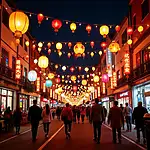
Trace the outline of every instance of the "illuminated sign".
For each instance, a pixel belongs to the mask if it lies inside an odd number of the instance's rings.
[[[107,49],[106,56],[106,61],[108,74],[109,77],[112,77],[112,54],[109,49]]]
[[[21,63],[20,59],[16,59],[16,73],[15,77],[17,80],[21,78]]]
[[[98,87],[98,97],[100,97],[101,96],[100,91],[100,87]]]
[[[106,94],[106,86],[104,82],[102,82],[102,93],[105,94]]]
[[[102,102],[109,101],[109,97],[104,97],[103,99],[102,97]]]
[[[116,72],[113,72],[113,87],[117,87],[117,76]]]
[[[53,92],[52,88],[51,90],[50,88],[50,96],[52,99]]]
[[[113,86],[113,77],[110,78],[111,85],[111,89],[115,88]]]
[[[44,81],[43,86],[43,92],[46,92],[46,83]]]
[[[118,98],[127,97],[129,97],[129,92],[128,91],[120,94],[118,94]]]
[[[40,90],[40,77],[37,77],[36,86],[36,91],[39,92]]]
[[[97,91],[97,89],[95,89],[95,98],[98,98]]]
[[[130,58],[129,53],[126,53],[124,56],[124,63],[125,61],[124,70],[124,74],[128,75],[129,73],[130,75]]]

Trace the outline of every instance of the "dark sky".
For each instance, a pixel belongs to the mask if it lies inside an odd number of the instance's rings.
[[[128,9],[128,1],[126,0],[71,0],[18,0],[17,4],[17,8],[27,11],[37,13],[42,13],[47,16],[55,17],[61,20],[62,19],[83,22],[91,24],[111,24],[115,25],[120,24],[121,20],[127,15]],[[82,25],[81,27],[77,26],[77,30],[73,35],[71,32],[69,26],[64,23],[61,29],[56,36],[51,26],[51,21],[53,20],[43,21],[43,22],[39,28],[39,26],[37,22],[36,16],[32,16],[30,19],[30,26],[32,33],[33,36],[39,41],[92,41],[90,40],[96,41],[100,41],[102,38],[99,33],[99,28],[97,29],[93,27],[93,29],[91,33],[91,36],[88,36],[86,31],[85,30],[85,26],[87,25]],[[69,65],[86,65],[97,64],[99,60],[99,55],[97,55],[93,58],[91,59],[90,57],[85,60],[80,58],[78,59],[70,58],[72,59],[67,59],[67,55],[60,58],[54,54],[53,53],[50,57],[51,61],[57,63]],[[100,47],[100,43],[98,43],[97,47],[96,47],[99,52]],[[63,51],[67,51],[67,47],[61,50]],[[88,51],[93,51],[89,47]]]

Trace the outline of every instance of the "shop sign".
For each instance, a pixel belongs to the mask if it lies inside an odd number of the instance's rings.
[[[104,82],[102,82],[102,93],[105,94],[106,94],[106,86]]]
[[[130,96],[129,95],[129,92],[128,91],[120,94],[119,93],[119,98],[126,97]]]
[[[109,97],[104,97],[103,99],[102,97],[102,102],[109,101]]]
[[[50,96],[52,99],[53,92],[52,88],[51,90],[50,88]]]
[[[129,53],[125,53],[124,58],[125,65],[124,66],[124,74],[128,75],[129,73],[130,75],[130,57]]]
[[[16,59],[16,72],[15,76],[18,81],[21,77],[21,63],[20,59]]]
[[[46,92],[46,83],[44,81],[43,86],[43,92]]]
[[[113,72],[113,87],[117,87],[117,76],[116,72]]]
[[[114,89],[113,84],[113,77],[110,78],[111,85],[111,89]]]
[[[101,96],[100,91],[100,87],[96,87],[98,88],[98,97],[100,97]]]
[[[112,77],[112,54],[109,49],[107,49],[106,56],[106,60],[107,66],[108,76],[111,77]]]
[[[37,77],[36,86],[36,91],[39,92],[40,92],[40,77]]]
[[[97,89],[95,89],[95,98],[98,98],[97,91]]]

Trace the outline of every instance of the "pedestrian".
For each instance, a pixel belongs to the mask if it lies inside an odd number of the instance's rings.
[[[105,106],[103,106],[104,116],[104,125],[106,120],[107,114],[107,108],[106,110]]]
[[[127,133],[129,130],[131,133],[132,127],[132,109],[128,104],[128,103],[125,104],[126,106],[123,111],[123,113],[125,117],[127,126],[127,131],[126,129]]]
[[[54,107],[52,110],[52,114],[53,120],[55,119],[56,109]]]
[[[76,105],[74,105],[72,109],[73,115],[73,122],[76,123],[76,119],[77,115]]]
[[[16,129],[16,135],[19,134],[20,134],[20,126],[22,118],[22,113],[19,107],[18,106],[14,112],[13,117],[14,121],[14,125]]]
[[[31,123],[32,137],[32,141],[35,142],[36,140],[37,133],[39,124],[39,122],[41,119],[41,111],[40,107],[37,106],[37,100],[33,100],[33,107],[32,105],[29,109],[28,115],[28,119]]]
[[[49,130],[49,126],[51,122],[52,118],[52,116],[50,108],[48,104],[47,103],[45,109],[43,109],[42,113],[43,123],[45,135],[45,137],[48,137]]]
[[[91,118],[90,122],[92,123],[93,122],[94,135],[94,139],[93,140],[99,144],[100,143],[101,131],[101,126],[104,119],[104,114],[102,106],[97,103],[99,103],[99,99],[97,97],[95,100],[95,103],[91,110],[91,115],[90,120]]]
[[[81,116],[82,124],[84,124],[84,120],[86,113],[85,107],[83,106],[82,105],[81,112]]]
[[[124,109],[123,104],[120,104],[120,108],[122,111],[122,113]],[[123,131],[124,129],[124,121],[125,123],[124,119],[122,123]],[[124,115],[124,114],[123,113],[123,115]]]
[[[71,136],[70,133],[71,133],[71,129],[73,117],[73,114],[71,109],[68,102],[67,104],[66,102],[66,107],[64,107],[61,114],[61,118],[64,123],[65,127],[66,140],[67,138],[68,140]]]
[[[142,106],[142,102],[138,102],[138,105],[135,109],[134,107],[133,116],[133,121],[135,121],[137,133],[137,138],[136,142],[139,143],[140,143],[140,131],[142,131],[143,137],[143,144],[147,143],[146,142],[146,139],[144,127],[144,116],[147,112],[147,109],[146,108]]]
[[[5,110],[4,114],[5,126],[5,131],[8,132],[6,131],[10,130],[12,121],[12,110],[11,112],[10,107],[9,107]]]
[[[90,109],[89,105],[86,109],[86,116],[89,121],[90,119]]]
[[[122,111],[118,106],[118,101],[114,101],[114,106],[110,109],[108,117],[108,124],[112,123],[111,124],[113,137],[113,143],[116,144],[116,129],[118,133],[118,140],[120,144],[121,142],[121,128],[123,120],[123,118],[124,120]]]
[[[56,111],[57,119],[60,120],[61,111],[60,107],[57,107]]]
[[[78,107],[77,110],[77,115],[78,125],[80,122],[80,107]]]

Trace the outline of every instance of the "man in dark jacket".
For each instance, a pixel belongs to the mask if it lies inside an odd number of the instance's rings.
[[[37,132],[39,124],[39,122],[41,118],[41,111],[40,107],[37,106],[37,100],[34,100],[33,102],[33,106],[32,106],[29,108],[28,119],[31,123],[32,133],[32,138],[33,142],[36,141]]]
[[[99,100],[99,99],[96,98],[95,100],[95,104],[92,108],[91,113],[91,122],[93,122],[94,134],[94,141],[96,141],[99,145],[100,141],[101,131],[101,126],[104,119],[104,114],[102,106],[98,104]],[[98,132],[98,136],[97,134]]]
[[[146,141],[145,138],[144,123],[144,117],[143,119],[145,113],[146,114],[147,113],[147,109],[146,108],[142,106],[142,102],[138,102],[138,107],[134,108],[133,115],[133,122],[135,120],[136,127],[137,131],[137,141],[139,144],[140,140],[140,129],[142,131],[143,137],[143,143],[145,144]]]

